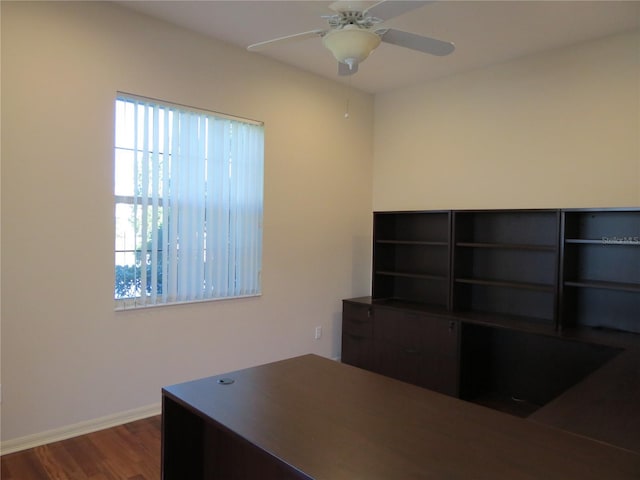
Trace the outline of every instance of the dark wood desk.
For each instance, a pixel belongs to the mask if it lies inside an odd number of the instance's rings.
[[[631,348],[624,351],[579,383],[566,391],[527,418],[536,421],[625,448],[640,453],[640,348]]]
[[[512,416],[313,355],[307,355],[253,368],[167,387],[163,391],[162,471],[164,480],[231,479],[401,480],[410,479],[581,479],[640,479],[640,455],[552,427]],[[218,384],[221,378],[232,378],[232,385]]]

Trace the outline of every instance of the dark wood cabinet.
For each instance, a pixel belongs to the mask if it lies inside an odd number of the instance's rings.
[[[410,383],[454,396],[458,396],[458,359],[459,321],[414,311],[386,307],[372,304],[370,297],[361,299],[352,299],[343,301],[342,362],[389,376]]]
[[[459,327],[457,321],[435,317],[427,314],[380,307],[375,309],[376,347],[379,357],[379,372],[404,381],[454,396],[458,396],[458,335]]]

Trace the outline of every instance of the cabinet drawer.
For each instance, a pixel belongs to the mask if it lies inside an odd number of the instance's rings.
[[[367,338],[372,337],[373,333],[373,321],[369,318],[365,320],[356,317],[352,317],[344,315],[342,323],[342,329],[344,333],[352,334],[353,335],[367,337]]]
[[[378,355],[378,359],[380,366],[380,373],[402,381],[428,388],[432,387],[425,380],[425,370],[429,367],[425,361],[426,353],[424,346],[422,348],[401,346],[387,342],[376,342]]]
[[[373,330],[372,311],[370,306],[366,305],[356,305],[344,303],[343,308],[342,327],[343,333],[361,337],[370,338],[373,334]]]
[[[376,309],[375,324],[376,322],[376,338],[382,341],[401,346],[410,350],[418,350],[423,349],[425,333],[425,322],[429,320],[421,314],[409,312],[401,312],[393,310],[381,309]]]
[[[343,332],[342,337],[341,362],[373,371],[376,371],[373,339],[361,335]]]
[[[355,317],[363,320],[370,319],[372,314],[372,306],[365,304],[356,304],[347,302],[343,302],[343,316]]]

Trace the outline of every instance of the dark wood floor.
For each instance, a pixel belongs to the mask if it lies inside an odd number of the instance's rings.
[[[161,416],[149,418],[89,434],[2,456],[1,461],[1,480],[159,480],[160,474]]]

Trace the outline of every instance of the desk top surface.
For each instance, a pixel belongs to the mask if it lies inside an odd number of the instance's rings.
[[[316,480],[393,479],[435,478],[458,479],[624,479],[640,479],[640,455],[551,427],[508,415],[314,355],[307,355],[164,388],[164,394],[206,420],[220,425]],[[235,382],[226,386],[217,382],[223,378],[231,378]]]

